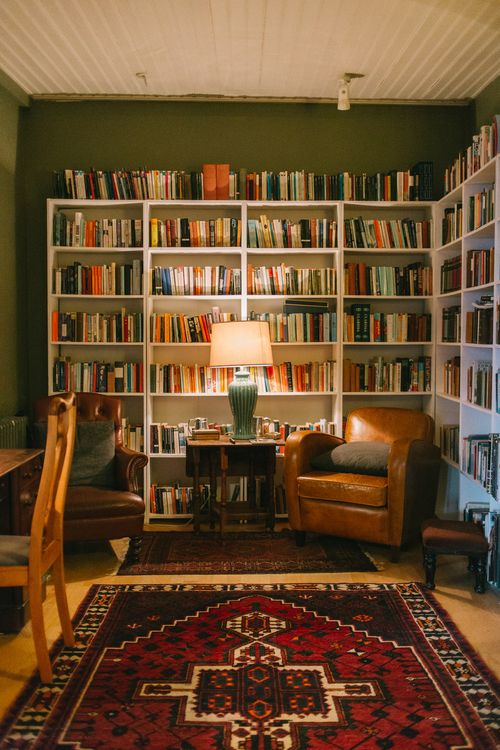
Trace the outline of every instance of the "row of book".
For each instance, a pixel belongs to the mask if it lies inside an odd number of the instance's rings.
[[[492,403],[492,366],[491,362],[482,360],[474,361],[467,367],[466,374],[466,398],[468,402],[487,409],[491,409]]]
[[[193,511],[193,497],[194,491],[192,486],[184,486],[179,484],[169,485],[158,485],[153,483],[150,487],[149,498],[149,503],[150,513],[154,515],[171,516],[181,515],[180,516],[192,515]],[[201,508],[208,507],[210,492],[210,484],[201,484],[199,488]]]
[[[132,362],[116,361],[112,363],[99,361],[79,362],[74,362],[69,358],[56,358],[53,365],[53,392],[59,392],[66,391],[104,393],[144,393],[143,366],[142,362]]]
[[[419,162],[410,170],[393,170],[387,173],[379,172],[373,175],[344,172],[333,174],[317,174],[306,170],[253,172],[243,168],[236,170],[230,169],[229,165],[205,165],[203,171],[192,171],[157,169],[113,170],[91,170],[72,169],[58,170],[53,173],[53,187],[55,197],[77,199],[134,199],[143,200],[196,199],[301,200],[375,200],[380,201],[433,200],[433,162]],[[213,173],[205,167],[215,167],[216,171],[214,195]]]
[[[461,337],[461,306],[455,305],[447,308],[443,308],[442,312],[441,329],[441,341],[444,343],[460,343]]]
[[[119,218],[85,219],[82,212],[76,211],[72,219],[61,211],[54,213],[53,222],[53,245],[60,247],[95,248],[142,248],[143,242],[142,219]]]
[[[250,375],[257,384],[259,393],[298,393],[315,392],[328,393],[336,391],[336,362],[331,360],[320,362],[311,362],[294,364],[289,361],[267,367],[249,367]],[[160,394],[211,393],[215,394],[226,393],[229,383],[233,380],[235,368],[216,368],[203,365],[166,364],[152,363],[150,367],[150,392]]]
[[[165,219],[155,218],[150,218],[150,247],[236,247],[241,245],[241,219],[229,217],[221,217],[203,220],[184,218],[169,218]]]
[[[295,220],[274,218],[270,220],[264,214],[257,219],[248,219],[248,247],[253,248],[335,248],[337,243],[337,221],[324,218],[306,218]]]
[[[444,260],[440,269],[440,289],[442,294],[460,290],[462,285],[462,261],[461,254]]]
[[[421,262],[411,263],[406,266],[370,266],[363,262],[357,263],[348,262],[344,267],[344,295],[391,296],[432,296],[432,268],[424,266]]]
[[[444,362],[443,367],[443,393],[452,396],[456,398],[460,398],[460,363],[461,361],[460,356],[455,356]]]
[[[337,342],[337,316],[336,311],[320,313],[259,313],[251,311],[248,319],[266,321],[269,325],[271,342],[275,343],[288,342],[292,343],[303,342]]]
[[[83,265],[79,262],[63,267],[55,267],[52,272],[52,290],[53,294],[124,296],[142,295],[143,264],[141,260],[135,260],[128,264],[111,263],[110,265]]]
[[[471,287],[483,285],[493,282],[494,278],[494,247],[489,248],[468,250],[466,258],[466,287]]]
[[[351,248],[430,248],[432,244],[433,221],[429,219],[419,221],[409,218],[384,220],[370,219],[359,217],[355,218],[345,218],[344,223],[345,246]]]
[[[432,316],[428,314],[405,313],[399,312],[392,313],[372,312],[370,304],[357,303],[350,306],[350,313],[344,313],[343,324],[343,341],[351,343],[369,342],[378,343],[386,342],[390,343],[399,342],[430,342],[432,331]]]
[[[189,422],[172,423],[154,422],[150,424],[150,453],[156,455],[186,455],[186,441],[190,434]],[[265,417],[257,416],[253,419],[266,429],[260,434],[264,438],[269,432],[278,433],[283,442],[293,432],[299,430],[307,430],[320,431],[335,435],[335,423],[324,418],[314,421],[310,421],[300,424],[295,424]],[[216,430],[222,435],[232,433],[232,424],[226,424],[212,423],[207,421],[208,427]],[[283,446],[277,446],[277,452],[283,453]]]
[[[491,124],[486,124],[481,127],[479,133],[474,135],[472,139],[472,144],[463,152],[459,153],[457,157],[446,169],[444,175],[444,193],[445,195],[459,186],[463,181],[471,176],[488,163],[496,154],[500,152],[499,133],[499,121],[500,115],[493,115]]]
[[[222,312],[218,310],[216,314],[213,307],[211,312],[195,315],[187,315],[179,313],[152,313],[150,317],[150,342],[155,343],[207,343],[211,341],[211,330],[213,322],[225,322],[238,320],[237,313]]]
[[[459,438],[460,428],[458,424],[443,424],[440,428],[440,446],[442,455],[454,463],[458,465],[459,459],[460,437]]]
[[[204,295],[241,295],[241,269],[229,267],[222,265],[215,266],[156,266],[150,271],[151,294],[163,296]]]
[[[144,427],[140,424],[130,424],[130,423],[127,417],[122,417],[122,438],[124,446],[139,452],[144,452]]]
[[[490,187],[481,191],[469,197],[469,208],[467,226],[469,232],[479,228],[492,221],[495,217],[495,186]]]
[[[463,208],[462,203],[457,203],[452,206],[445,207],[443,212],[442,225],[442,246],[455,241],[462,237],[463,219]]]
[[[482,295],[477,302],[472,303],[472,311],[466,311],[465,322],[465,343],[482,344],[492,345],[493,341],[493,295]]]
[[[385,361],[383,357],[377,357],[366,363],[353,362],[350,358],[343,358],[343,392],[419,392],[423,393],[431,391],[431,357],[421,356],[417,358],[398,358],[390,362]]]
[[[51,339],[53,343],[66,341],[88,343],[139,343],[143,341],[143,314],[139,312],[135,313],[127,313],[123,307],[120,313],[98,313],[53,311],[51,318]]]
[[[474,501],[470,501],[465,504],[463,512],[463,520],[469,522],[475,523],[481,527],[485,536],[488,541],[488,553],[486,567],[486,579],[492,585],[500,587],[500,514],[496,511],[491,511],[488,503]]]
[[[289,295],[293,294],[316,295],[336,295],[336,268],[297,268],[283,264],[270,267],[265,266],[257,267],[252,264],[247,265],[247,278],[248,294],[263,295]]]
[[[482,485],[490,495],[497,499],[498,491],[498,445],[500,438],[498,433],[486,433],[481,434],[472,434],[463,437],[460,467],[463,472]]]

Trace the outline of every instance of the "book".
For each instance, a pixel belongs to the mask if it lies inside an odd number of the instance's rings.
[[[203,183],[203,198],[206,200],[215,200],[217,197],[217,182],[216,165],[207,163],[202,165]]]
[[[216,164],[216,199],[221,200],[229,200],[229,184],[230,164]]]

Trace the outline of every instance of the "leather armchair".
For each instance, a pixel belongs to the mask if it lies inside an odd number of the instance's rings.
[[[352,411],[347,420],[345,439],[319,432],[294,432],[287,438],[285,449],[285,482],[289,521],[296,534],[297,545],[304,544],[306,531],[320,532],[357,540],[383,544],[391,546],[391,560],[397,561],[401,546],[419,536],[421,521],[434,515],[440,467],[440,450],[433,444],[434,422],[430,416],[414,410],[391,408],[366,407]],[[312,458],[326,452],[343,443],[353,441],[379,441],[391,444],[387,477],[319,471],[310,466]]]
[[[144,521],[145,503],[139,492],[139,480],[140,472],[146,465],[148,460],[145,454],[131,450],[123,445],[121,418],[121,401],[119,397],[109,396],[96,393],[78,393],[76,397],[77,403],[77,421],[113,421],[115,428],[115,459],[114,463],[115,483],[114,488],[84,485],[68,486],[63,528],[65,541],[73,541],[108,540],[129,537],[130,541],[127,556],[130,560],[137,560],[140,551]],[[48,412],[49,398],[41,398],[34,403],[34,421],[46,421]]]

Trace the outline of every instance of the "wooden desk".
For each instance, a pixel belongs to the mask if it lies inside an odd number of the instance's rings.
[[[26,535],[30,532],[32,513],[37,494],[43,462],[43,449],[0,449],[0,534]],[[27,598],[24,589],[17,588],[0,588],[0,632],[18,632],[23,626],[28,618]]]
[[[266,528],[273,530],[275,521],[274,480],[276,465],[276,446],[285,444],[279,441],[267,442],[240,441],[232,442],[224,440],[208,441],[188,439],[186,454],[186,475],[193,478],[193,522],[195,531],[199,530],[200,522],[200,493],[199,489],[201,477],[208,477],[210,484],[210,524],[213,528],[215,514],[219,517],[221,534],[228,519],[266,520]],[[244,476],[248,477],[248,489],[247,500],[231,502],[228,496],[228,479],[231,476],[237,477]],[[265,479],[264,504],[257,508],[256,500],[256,479],[259,475]],[[217,497],[217,486],[220,477],[220,501]]]

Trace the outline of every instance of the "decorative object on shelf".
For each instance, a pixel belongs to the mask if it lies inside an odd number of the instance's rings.
[[[234,419],[234,430],[233,437],[238,440],[252,439],[256,437],[253,427],[253,416],[257,400],[257,384],[250,379],[249,366],[272,366],[272,353],[269,332],[269,326],[266,322],[258,321],[236,321],[214,324],[212,328],[212,339],[210,353],[210,367],[239,367],[232,382],[228,385],[228,396],[231,409]]]

